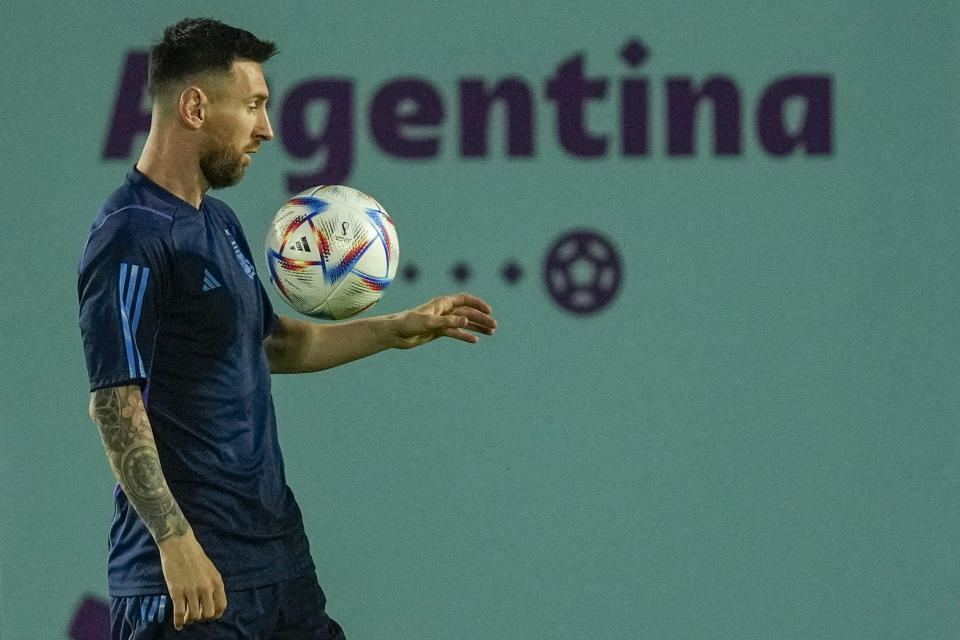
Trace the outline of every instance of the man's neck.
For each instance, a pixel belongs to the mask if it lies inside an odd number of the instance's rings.
[[[197,155],[189,147],[159,133],[156,129],[151,129],[136,168],[151,180],[197,209],[200,208],[204,194],[209,186],[200,169]]]

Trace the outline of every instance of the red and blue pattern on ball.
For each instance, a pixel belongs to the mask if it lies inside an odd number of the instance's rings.
[[[392,253],[392,246],[390,236],[385,227],[384,219],[388,223],[393,224],[389,217],[385,212],[374,209],[366,209],[365,211],[373,224],[384,247],[386,254],[386,273],[390,274],[390,260]],[[391,280],[387,280],[388,285]]]
[[[369,275],[356,272],[356,274],[367,288],[373,291],[378,292],[382,291],[387,288],[392,281],[392,278],[377,278]]]
[[[344,256],[340,263],[328,269],[325,263],[322,266],[325,281],[332,284],[337,282],[351,272],[356,264],[370,247],[373,243],[371,240],[366,242],[357,244],[348,252]],[[362,277],[365,277],[363,273],[355,272]]]
[[[289,298],[290,294],[281,279],[277,276],[276,267],[277,262],[280,262],[286,271],[295,272],[304,271],[307,267],[320,264],[325,273],[324,256],[329,256],[329,247],[324,237],[324,243],[322,247],[318,238],[318,248],[321,248],[321,261],[294,260],[281,255],[294,233],[306,222],[314,232],[316,238],[317,230],[313,224],[312,219],[329,208],[329,203],[323,199],[308,197],[297,197],[288,201],[288,205],[309,207],[311,212],[306,215],[298,215],[288,224],[283,234],[281,243],[278,251],[271,249],[268,253],[268,265],[272,281],[285,296]]]

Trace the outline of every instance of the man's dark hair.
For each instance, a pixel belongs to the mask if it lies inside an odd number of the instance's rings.
[[[151,49],[147,90],[154,99],[167,83],[201,73],[218,72],[228,73],[237,59],[247,59],[262,63],[275,54],[277,49],[273,42],[262,41],[249,32],[209,18],[187,18],[165,29],[162,40]]]

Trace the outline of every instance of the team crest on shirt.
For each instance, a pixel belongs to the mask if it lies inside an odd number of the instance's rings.
[[[230,240],[231,245],[234,251],[236,257],[240,265],[249,278],[253,279],[256,274],[254,267],[250,261],[246,259],[232,235],[227,229],[223,229]]]

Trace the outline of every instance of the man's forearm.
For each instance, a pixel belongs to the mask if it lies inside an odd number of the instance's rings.
[[[171,492],[163,475],[153,434],[142,400],[140,389],[135,385],[98,389],[91,394],[90,415],[98,427],[108,459],[119,484],[157,543],[169,538],[185,534],[189,529],[189,525]]]
[[[279,315],[277,325],[264,344],[272,373],[299,373],[323,370],[368,356],[393,346],[387,329],[388,317],[382,316],[335,323],[317,324]]]

